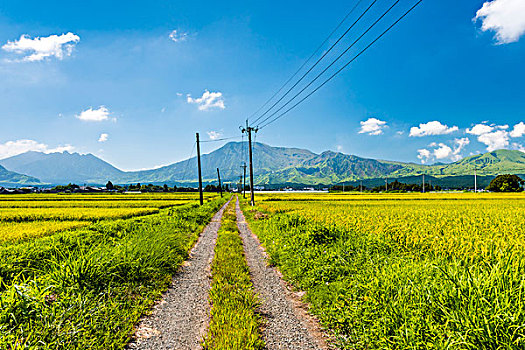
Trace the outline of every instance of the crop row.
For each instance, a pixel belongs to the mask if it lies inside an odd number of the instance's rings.
[[[172,206],[182,205],[190,202],[191,201],[185,198],[184,199],[168,200],[105,200],[72,200],[68,201],[60,200],[30,201],[20,201],[16,200],[12,201],[0,201],[0,210],[4,208],[142,208],[146,207],[151,208],[164,208]]]
[[[51,221],[16,222],[0,222],[0,243],[7,243],[31,238],[32,239],[38,238],[53,233],[61,231],[73,229],[86,226],[90,224],[90,222],[84,221]]]
[[[482,199],[462,198],[460,193],[456,201],[433,199],[368,201],[263,201],[257,210],[269,213],[269,218],[246,209],[252,228],[264,244],[273,264],[279,267],[286,279],[297,287],[306,291],[306,299],[323,324],[335,331],[339,347],[346,349],[522,349],[525,345],[525,314],[522,307],[525,302],[525,254],[523,250],[525,238],[525,204],[522,199],[501,200],[499,196],[486,196]]]
[[[130,217],[158,213],[159,208],[70,208],[66,207],[64,208],[0,208],[0,222],[24,222],[46,220],[51,220],[66,221],[77,220],[96,221],[106,219],[128,218]]]
[[[224,201],[219,198],[200,207],[194,204],[162,210],[159,214],[121,220],[100,222],[81,229],[60,232],[50,236],[0,247],[0,349],[13,348],[120,349],[127,343],[134,324],[167,286],[173,274],[185,259],[199,232]]]
[[[10,195],[0,195],[0,202],[3,201],[70,201],[74,200],[87,201],[100,201],[104,200],[113,201],[144,200],[178,200],[191,201],[198,200],[199,196],[198,193],[154,193],[132,194],[97,194],[91,193],[89,194],[32,194]],[[216,193],[204,193],[204,199],[212,199],[218,196]]]

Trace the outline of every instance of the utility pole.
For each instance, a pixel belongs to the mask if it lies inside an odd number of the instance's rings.
[[[243,178],[243,198],[246,198],[246,170],[247,166],[245,162],[244,161],[244,165],[240,167],[243,168],[244,173]]]
[[[343,193],[345,190],[345,186],[344,181],[342,185]]]
[[[388,178],[386,178],[385,181],[385,191],[388,191]]]
[[[218,167],[217,170],[218,179],[220,194],[221,198],[223,197],[222,188],[219,169]]]
[[[360,192],[362,192],[362,181],[360,181]]]
[[[242,175],[239,176],[239,181],[238,185],[239,195],[242,191],[242,187],[241,189],[242,185]]]
[[[425,193],[425,174],[423,174],[422,177],[422,192]]]
[[[474,180],[475,193],[477,193],[477,167],[475,167],[475,171]]]
[[[196,133],[197,154],[198,167],[199,187],[199,195],[200,205],[203,205],[203,200],[202,181],[201,163],[200,156],[200,150],[199,133]]]
[[[251,206],[255,206],[254,195],[253,170],[252,146],[252,132],[257,132],[259,128],[254,128],[249,126],[248,123],[248,119],[246,122],[246,127],[242,128],[242,132],[248,134],[249,150],[249,157],[250,179],[250,191],[251,196],[250,200]]]

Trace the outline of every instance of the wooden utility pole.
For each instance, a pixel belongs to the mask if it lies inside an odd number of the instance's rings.
[[[423,173],[422,178],[422,192],[425,193],[425,176]]]
[[[385,191],[388,191],[388,178],[386,178],[385,181]]]
[[[199,133],[196,133],[197,156],[198,166],[199,187],[199,195],[200,205],[203,205],[203,200],[202,181],[201,163],[200,154],[200,150]]]
[[[360,181],[360,192],[362,192],[362,181]]]
[[[217,169],[218,181],[219,185],[219,189],[221,198],[223,197],[222,188],[220,176],[220,172],[218,167]]]
[[[243,178],[243,198],[246,198],[246,170],[247,166],[245,162],[244,161],[244,165],[240,167],[243,168],[244,173]]]
[[[249,157],[250,179],[250,192],[251,196],[250,201],[251,206],[255,206],[254,193],[253,171],[253,166],[252,145],[252,132],[257,132],[257,130],[259,129],[248,126],[248,121],[246,121],[246,127],[242,128],[242,132],[248,134],[249,150]]]
[[[238,185],[239,195],[242,191],[242,187],[241,189],[242,185],[242,175],[239,176],[239,181]]]

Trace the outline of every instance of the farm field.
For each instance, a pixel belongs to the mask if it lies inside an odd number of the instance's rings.
[[[0,349],[22,348],[121,349],[128,341],[135,323],[167,287],[172,275],[186,258],[188,251],[196,240],[200,231],[225,200],[208,193],[204,206],[198,206],[198,195],[184,193],[180,194],[112,195],[40,195],[0,196]]]
[[[323,324],[333,332],[338,346],[345,349],[523,349],[525,345],[525,314],[523,310],[525,290],[525,196],[521,194],[466,194],[462,193],[404,194],[297,194],[276,193],[259,195],[256,208],[252,209],[244,201],[243,208],[253,231],[257,234],[271,258],[271,263],[278,267],[289,282],[306,292],[305,299]]]

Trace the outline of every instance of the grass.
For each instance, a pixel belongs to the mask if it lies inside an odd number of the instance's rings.
[[[83,208],[66,207],[62,208],[0,208],[0,222],[23,222],[49,220],[57,220],[64,221],[79,220],[94,221],[108,219],[128,218],[130,217],[158,213],[160,209],[154,208]]]
[[[0,200],[0,208],[142,208],[146,207],[151,208],[165,208],[185,204],[189,202],[189,200],[184,198],[177,198],[179,199],[159,200],[148,199],[146,200],[114,200],[110,199],[102,200],[32,200],[11,200],[13,201]]]
[[[64,231],[34,240],[29,240],[0,247],[0,349],[59,349],[121,349],[127,344],[135,324],[167,287],[172,275],[186,258],[189,250],[205,225],[225,200],[218,199],[207,202],[203,207],[192,204],[162,210],[157,214],[142,217],[95,223],[88,227],[70,231]]]
[[[30,222],[0,222],[0,244],[10,243],[21,240],[38,238],[46,235],[60,231],[73,229],[86,226],[92,223],[85,221],[34,221]]]
[[[296,198],[290,195],[284,200],[259,201],[258,210],[268,213],[269,217],[256,220],[254,212],[244,203],[245,214],[253,231],[257,234],[271,258],[271,263],[277,266],[289,282],[306,292],[305,298],[324,325],[336,333],[339,347],[345,349],[525,349],[525,255],[522,248],[524,241],[525,202],[517,196],[502,201],[502,196],[483,195],[479,198],[461,194],[447,195],[444,201],[439,201],[439,195],[376,198],[367,203],[365,196],[355,197],[346,202],[336,194],[338,202],[334,203],[324,194],[325,200],[308,201],[303,193]]]
[[[232,199],[224,214],[218,236],[214,259],[212,265],[212,287],[210,293],[210,298],[212,305],[209,332],[204,342],[204,349],[241,349],[245,350],[256,349],[264,349],[264,344],[260,334],[261,318],[255,311],[258,305],[258,300],[253,291],[253,287],[250,278],[249,271],[244,255],[242,242],[236,225],[235,204]]]

